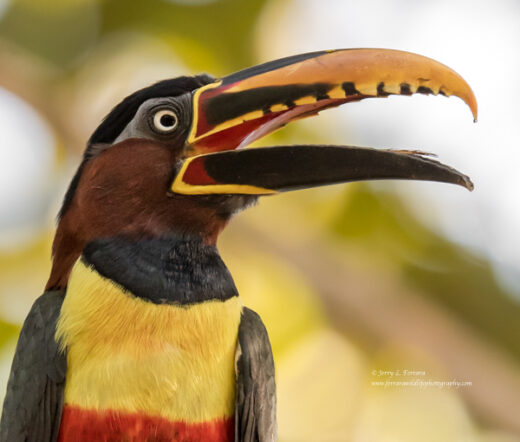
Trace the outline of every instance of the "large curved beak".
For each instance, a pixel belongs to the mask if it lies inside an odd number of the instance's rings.
[[[188,158],[183,164],[172,186],[173,192],[190,194],[211,193],[252,193],[261,194],[344,181],[385,178],[425,179],[458,183],[469,188],[470,179],[438,163],[409,151],[393,153],[360,148],[303,146],[260,149],[232,152],[294,120],[316,114],[321,110],[370,97],[385,97],[392,94],[407,95],[418,93],[460,97],[470,108],[475,121],[477,117],[477,102],[471,88],[459,74],[441,63],[419,55],[401,51],[380,49],[349,49],[309,53],[273,61],[238,72],[193,92],[193,120],[186,144],[189,152],[203,156]],[[313,165],[322,173],[317,175],[310,170],[304,172],[305,167]],[[278,161],[290,162],[292,169],[279,165]],[[234,164],[234,170],[241,175],[234,176],[227,163]],[[401,156],[402,160],[396,160],[396,155]]]

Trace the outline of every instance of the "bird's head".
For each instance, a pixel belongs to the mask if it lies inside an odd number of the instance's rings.
[[[53,269],[46,288],[65,288],[72,265],[87,243],[94,239],[118,236],[139,239],[172,235],[198,237],[212,244],[233,213],[255,202],[258,196],[291,190],[344,182],[373,179],[407,179],[441,181],[473,188],[470,179],[453,169],[414,151],[394,151],[342,146],[304,145],[241,149],[257,139],[297,119],[317,114],[321,110],[370,97],[385,97],[391,94],[411,95],[415,93],[455,95],[466,101],[476,119],[477,104],[469,85],[453,70],[431,59],[402,51],[375,49],[354,49],[311,53],[290,57],[250,68],[217,80],[207,75],[177,78],[160,82],[128,96],[110,112],[88,141],[83,160],[66,194],[53,247]]]

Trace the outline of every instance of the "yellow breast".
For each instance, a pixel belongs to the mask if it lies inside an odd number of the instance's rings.
[[[135,297],[78,260],[72,271],[57,328],[57,340],[68,350],[68,365],[65,392],[65,403],[88,409],[136,412],[189,422],[200,422],[233,415],[235,383],[234,358],[242,306],[238,296],[224,301],[209,301],[188,306],[158,305]]]

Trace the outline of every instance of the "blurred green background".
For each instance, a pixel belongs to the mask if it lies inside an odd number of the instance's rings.
[[[469,174],[477,184],[475,193],[441,184],[385,182],[336,186],[268,198],[235,219],[222,236],[219,246],[246,304],[260,313],[270,333],[276,360],[279,403],[279,435],[281,441],[466,441],[491,442],[520,440],[520,256],[517,164],[520,156],[517,116],[520,40],[520,7],[517,2],[377,0],[362,2],[334,0],[147,0],[0,0],[0,397],[3,397],[18,330],[34,299],[41,294],[50,268],[50,248],[59,204],[89,135],[113,105],[130,93],[163,78],[206,72],[219,76],[264,61],[300,52],[337,47],[386,47],[410,50],[438,59],[461,73],[473,87],[480,105],[480,123],[474,126],[461,100],[429,97],[396,97],[353,104],[292,125],[262,140],[262,144],[306,142],[368,145],[385,148],[420,148],[441,154],[441,160]],[[459,384],[423,384],[431,381],[455,381]],[[386,384],[391,380],[409,382],[399,387]]]

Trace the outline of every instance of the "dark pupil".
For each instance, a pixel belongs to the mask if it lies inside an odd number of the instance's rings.
[[[160,122],[163,127],[173,127],[175,123],[175,118],[171,115],[166,114],[162,116],[161,115]]]

